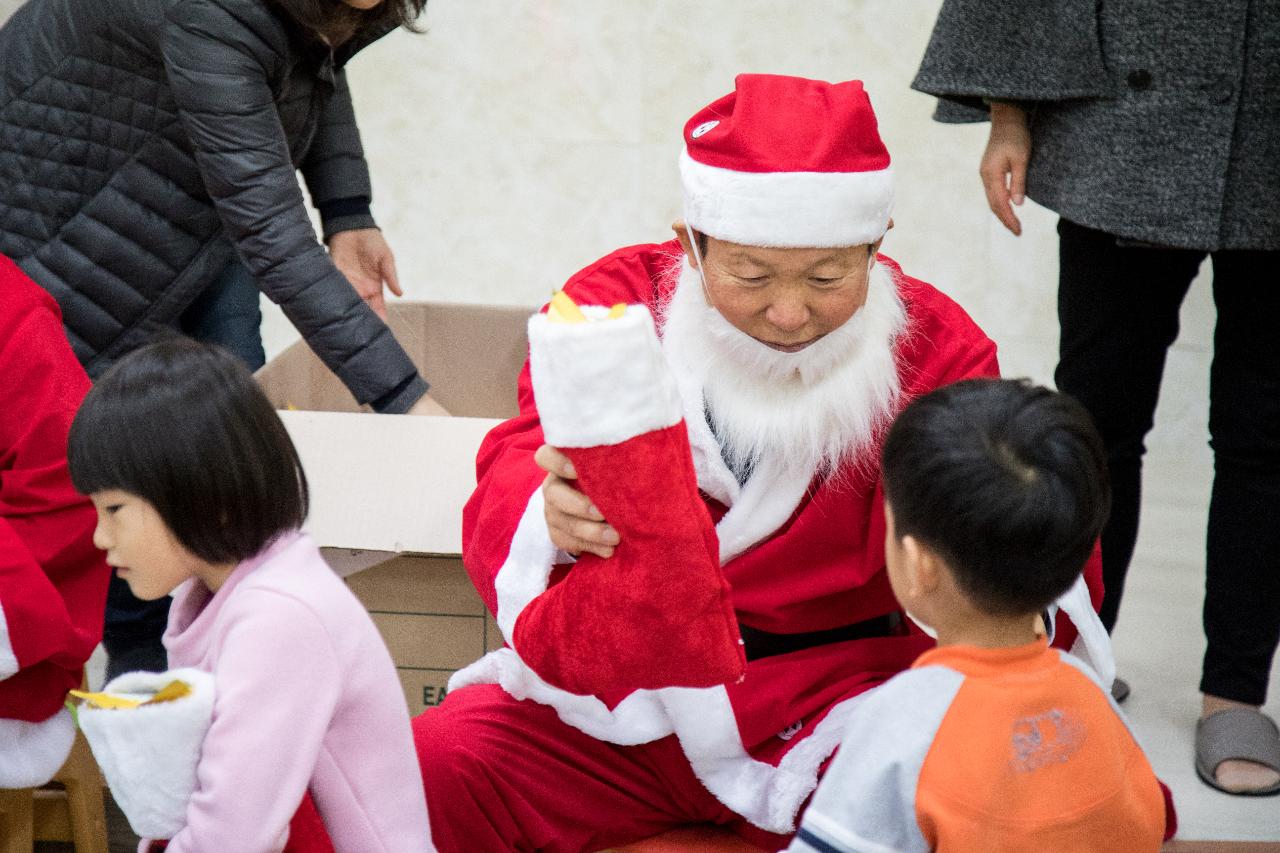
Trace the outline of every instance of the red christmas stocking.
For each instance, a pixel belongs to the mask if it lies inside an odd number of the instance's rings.
[[[578,475],[578,485],[619,533],[620,543],[609,560],[584,553],[562,579],[526,605],[515,622],[513,645],[522,660],[546,681],[569,692],[597,696],[611,707],[634,690],[670,687],[704,687],[737,681],[746,668],[729,586],[720,571],[717,537],[698,489],[678,395],[668,371],[647,309],[631,305],[622,317],[572,324],[556,323],[539,314],[530,323],[531,366],[535,394],[547,441],[569,455]]]

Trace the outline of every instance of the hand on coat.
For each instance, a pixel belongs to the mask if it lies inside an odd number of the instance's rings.
[[[535,454],[535,462],[548,473],[542,487],[545,502],[544,515],[552,543],[559,549],[575,555],[586,551],[606,559],[610,557],[619,541],[618,533],[604,521],[604,517],[585,495],[569,481],[576,480],[576,473],[568,457],[553,447],[543,444]]]
[[[365,228],[340,232],[331,236],[328,242],[330,255],[333,262],[348,280],[363,300],[385,321],[387,316],[383,292],[384,281],[389,290],[397,296],[403,295],[398,279],[393,254],[379,228]]]
[[[1011,205],[1021,205],[1024,200],[1026,173],[1031,151],[1031,141],[1025,111],[1011,104],[992,103],[990,136],[982,158],[979,170],[990,208],[1003,225],[1015,235],[1021,235],[1021,224]]]

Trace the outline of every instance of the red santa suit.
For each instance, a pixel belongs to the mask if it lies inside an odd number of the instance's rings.
[[[555,708],[564,723],[597,738],[619,745],[648,743],[676,733],[695,772],[727,807],[763,829],[786,833],[793,824],[795,812],[816,783],[818,770],[836,748],[850,701],[900,671],[933,644],[931,638],[905,628],[888,636],[829,643],[749,661],[746,678],[714,695],[690,695],[696,731],[677,733],[667,715],[640,694],[609,711],[600,701],[555,690],[522,668],[511,650],[494,653],[454,677],[453,691],[468,684],[501,683],[515,699],[530,698]],[[795,635],[837,629],[899,612],[884,570],[884,515],[875,448],[831,478],[797,485],[786,470],[754,475],[742,488],[723,461],[697,395],[683,400],[697,476],[725,550],[722,566],[740,624],[774,634]],[[478,488],[464,512],[464,561],[488,608],[505,622],[495,581],[515,551],[530,553],[532,563],[558,561],[543,520],[540,486],[546,476],[532,458],[544,441],[526,364],[519,383],[520,415],[494,429],[482,446],[477,460]],[[903,274],[896,264],[881,255],[906,308],[907,324],[896,349],[902,403],[950,381],[998,374],[995,346],[958,305],[928,284]],[[675,282],[671,268],[684,262],[677,242],[620,249],[574,276],[564,290],[581,305],[640,303],[655,311]],[[451,772],[432,756],[423,766],[429,789]],[[1062,618],[1055,642],[1069,649],[1076,632]],[[1101,589],[1096,559],[1088,570],[1095,598]],[[428,799],[433,819],[450,806]],[[734,515],[731,510],[748,502],[750,511]]]
[[[59,768],[69,752],[75,730],[63,705],[68,690],[80,686],[84,664],[101,638],[109,570],[92,541],[96,518],[92,504],[73,489],[67,469],[66,455],[68,428],[91,383],[68,346],[56,301],[7,259],[0,255],[0,787],[18,788],[44,784]]]
[[[446,702],[414,721],[435,841],[443,849],[591,849],[632,840],[690,820],[723,823],[764,844],[794,830],[796,816],[839,742],[845,720],[864,693],[908,666],[934,642],[901,618],[884,569],[885,528],[877,446],[872,440],[828,476],[774,459],[760,459],[742,482],[728,467],[706,415],[703,388],[695,366],[668,351],[699,487],[716,528],[721,566],[747,649],[746,675],[741,681],[704,688],[637,690],[621,699],[570,693],[544,680],[520,657],[520,633],[512,629],[527,604],[561,577],[570,557],[557,552],[548,535],[540,489],[545,476],[532,457],[545,440],[527,364],[519,380],[520,415],[496,428],[483,443],[477,461],[478,487],[463,516],[464,563],[510,644],[454,675]],[[995,345],[952,300],[881,255],[870,280],[866,303],[854,317],[871,338],[885,340],[883,370],[896,384],[895,406],[951,381],[998,374]],[[752,245],[849,246],[875,242],[887,226],[888,203],[877,203],[870,223],[809,215],[813,192],[783,192],[802,206],[791,212],[773,198],[737,233],[723,222],[724,205],[699,206],[701,188],[723,176],[685,165],[686,219],[697,219],[714,236]],[[688,266],[678,242],[622,248],[576,274],[564,289],[580,305],[640,304],[660,320]],[[1097,558],[1089,566],[1090,588],[1081,583],[1061,603],[1083,627],[1092,659],[1106,673],[1111,652],[1089,596],[1101,597]],[[688,122],[685,139],[689,146],[731,120],[735,106],[721,101]],[[839,181],[835,196],[882,195],[883,175]],[[777,92],[760,91],[762,108],[798,102]],[[1060,618],[1056,643],[1071,647],[1076,632]],[[736,175],[732,186],[711,186],[710,194],[723,198],[742,194]],[[791,242],[763,242],[790,227],[804,231]],[[859,83],[848,95],[870,109]],[[824,134],[836,148],[850,133]],[[662,637],[652,639],[654,657],[663,656]],[[818,99],[819,123],[833,113]]]

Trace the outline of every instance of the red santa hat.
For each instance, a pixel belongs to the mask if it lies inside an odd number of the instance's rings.
[[[695,230],[729,242],[768,247],[842,247],[875,242],[887,231],[893,200],[893,181],[889,155],[879,135],[876,118],[861,81],[833,83],[786,76],[747,74],[737,76],[735,91],[709,104],[689,119],[684,128],[685,148],[680,157],[686,223]]]

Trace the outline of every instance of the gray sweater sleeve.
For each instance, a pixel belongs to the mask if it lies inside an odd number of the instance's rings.
[[[266,295],[280,306],[314,351],[362,403],[373,403],[379,411],[404,412],[426,392],[426,385],[386,325],[363,302],[317,240],[306,210],[267,79],[279,58],[254,32],[230,19],[231,12],[207,0],[188,0],[170,7],[161,45],[168,80],[207,192],[212,199],[225,231]]]
[[[987,116],[986,99],[1034,102],[1106,97],[1114,93],[1114,85],[1105,65],[1101,46],[1096,0],[1060,0],[1054,3],[1030,3],[1023,0],[944,0],[912,88],[941,98],[935,120],[954,123],[984,120]]]

